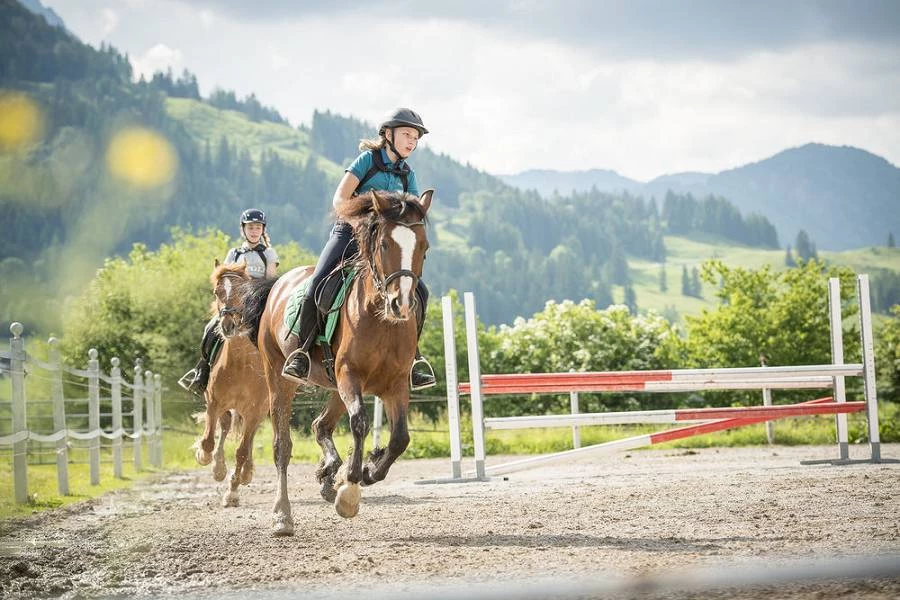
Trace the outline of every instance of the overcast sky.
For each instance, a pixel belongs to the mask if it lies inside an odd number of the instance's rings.
[[[310,122],[314,108],[377,122],[391,107],[409,106],[420,112],[431,132],[424,140],[430,148],[498,175],[534,168],[573,170],[604,168],[641,181],[680,171],[716,172],[760,160],[786,148],[814,142],[861,147],[900,166],[900,0],[778,1],[673,0],[612,2],[597,0],[314,1],[310,0],[44,0],[82,40],[96,46],[104,41],[128,53],[138,74],[171,67],[179,74],[185,67],[197,75],[203,96],[218,86],[244,95],[252,93],[296,124]]]

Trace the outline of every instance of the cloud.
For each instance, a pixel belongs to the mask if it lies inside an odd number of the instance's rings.
[[[177,72],[182,67],[183,59],[183,54],[181,50],[171,48],[167,45],[163,43],[157,43],[150,48],[140,56],[130,56],[135,78],[142,76],[146,79],[150,79],[155,72],[160,71],[165,71],[169,68]]]
[[[118,25],[119,18],[116,12],[108,8],[104,8],[101,13],[101,17],[103,24],[103,31],[104,35],[107,35],[116,29]]]

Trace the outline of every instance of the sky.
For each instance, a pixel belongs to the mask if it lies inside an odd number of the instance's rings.
[[[176,74],[186,68],[197,76],[204,97],[216,87],[235,91],[240,98],[252,93],[297,125],[310,122],[314,110],[327,110],[376,124],[393,108],[406,105],[419,112],[430,131],[422,145],[494,174],[513,174],[529,169],[585,170],[606,168],[640,181],[684,171],[717,172],[766,158],[782,150],[812,142],[860,147],[900,166],[900,2],[893,0],[757,0],[753,2],[725,0],[543,0],[381,0],[333,2],[306,0],[44,0],[82,40],[97,47],[103,41],[128,54],[137,75],[172,68]]]

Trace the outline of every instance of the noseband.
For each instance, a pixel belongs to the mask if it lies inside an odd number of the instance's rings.
[[[415,290],[418,284],[419,278],[413,271],[406,269],[401,269],[393,272],[386,276],[381,275],[376,267],[374,258],[375,254],[374,248],[376,235],[369,235],[369,264],[373,277],[373,282],[376,289],[382,299],[386,299],[386,286],[395,279],[405,276],[411,277],[413,281],[412,289]],[[411,229],[417,226],[425,226],[425,220],[421,220],[416,222],[410,223],[396,222],[395,225],[405,227]],[[378,227],[373,223],[372,228]]]

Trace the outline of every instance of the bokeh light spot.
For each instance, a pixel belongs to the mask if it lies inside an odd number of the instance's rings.
[[[43,130],[43,114],[37,103],[24,93],[16,92],[0,91],[0,151],[9,152],[26,148],[41,137]]]
[[[171,143],[161,134],[142,127],[133,127],[117,132],[111,140],[106,155],[107,167],[112,175],[135,186],[145,188],[160,186],[172,180],[177,172],[178,164],[177,154]]]

